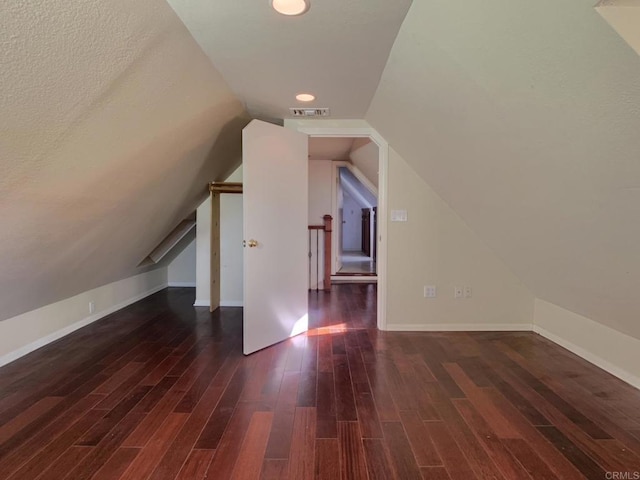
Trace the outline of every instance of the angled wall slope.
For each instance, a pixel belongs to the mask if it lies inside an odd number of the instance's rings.
[[[381,82],[366,118],[389,142],[392,147],[510,268],[538,298],[640,339],[640,297],[636,290],[640,282],[640,161],[640,114],[640,58],[601,18],[590,3],[582,0],[521,2],[494,0],[472,3],[459,0],[414,1],[392,50]]]
[[[387,222],[387,328],[391,330],[409,331],[416,330],[436,331],[477,330],[531,330],[534,316],[534,297],[524,285],[451,208],[433,190],[391,146],[389,150],[388,179],[388,210],[407,209],[407,222]],[[455,287],[471,287],[471,297],[455,298]],[[424,298],[424,286],[437,286],[437,298]]]
[[[240,162],[241,129],[247,121],[243,108],[170,7],[163,1],[36,0],[28,2],[3,2],[0,6],[0,43],[2,47],[0,115],[0,321],[77,294],[143,272],[136,265],[205,198],[207,181],[225,178]]]

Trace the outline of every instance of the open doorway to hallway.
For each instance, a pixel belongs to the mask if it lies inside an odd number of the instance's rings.
[[[368,174],[379,182],[376,188],[378,192],[377,226],[378,230],[376,238],[377,251],[376,266],[377,273],[375,280],[377,285],[376,304],[376,320],[378,329],[386,331],[387,325],[387,220],[387,182],[389,163],[389,145],[382,136],[364,120],[333,120],[329,122],[324,120],[285,120],[285,126],[309,135],[310,140],[331,138],[340,139],[355,139],[347,151],[352,152],[354,143],[361,142],[363,147],[368,147],[362,153],[369,151],[377,152],[377,155],[367,154],[375,160],[367,162],[372,171]],[[333,273],[340,260],[333,252],[328,261],[328,269]],[[332,207],[333,217],[337,219],[337,205]],[[337,240],[335,236],[336,232],[332,230],[333,244]]]
[[[310,225],[317,223],[328,214],[332,216],[331,257],[327,264],[330,269],[331,283],[364,282],[373,283],[377,282],[378,226],[377,216],[378,210],[378,189],[379,152],[377,144],[367,137],[309,137],[309,219]],[[318,260],[315,253],[318,249],[313,248],[314,238],[309,242],[312,246],[310,254],[311,289],[316,278],[322,278],[315,269],[323,270],[323,262]]]

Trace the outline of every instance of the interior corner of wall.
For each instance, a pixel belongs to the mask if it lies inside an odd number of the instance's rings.
[[[640,340],[613,329],[598,322],[536,297],[534,311],[534,331],[544,337],[559,345],[635,387],[640,389]]]

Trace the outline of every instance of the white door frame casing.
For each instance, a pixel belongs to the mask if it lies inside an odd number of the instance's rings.
[[[388,172],[389,150],[388,144],[382,136],[364,120],[309,120],[285,119],[284,126],[306,134],[312,137],[369,138],[377,145],[379,154],[378,175],[378,208],[377,267],[377,326],[379,330],[386,330],[387,322],[386,314],[387,296],[387,234]]]

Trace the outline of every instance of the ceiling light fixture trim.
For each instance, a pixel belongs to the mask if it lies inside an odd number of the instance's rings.
[[[307,12],[310,8],[310,0],[270,0],[271,6],[279,13],[283,15],[290,16],[296,16],[301,15]]]
[[[304,102],[310,102],[314,100],[315,100],[316,97],[312,94],[305,93],[301,93],[296,95],[296,99],[299,101]]]

